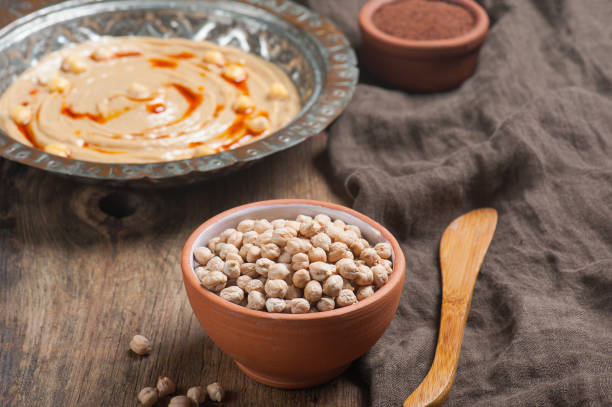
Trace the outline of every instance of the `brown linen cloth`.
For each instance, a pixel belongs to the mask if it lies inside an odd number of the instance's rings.
[[[330,129],[329,157],[335,178],[354,200],[354,207],[386,225],[401,242],[407,259],[407,276],[401,302],[394,320],[381,340],[352,367],[369,388],[371,406],[398,406],[418,386],[430,367],[437,338],[441,292],[438,252],[439,239],[447,223],[468,210],[489,205],[500,212],[498,228],[476,284],[456,378],[447,406],[612,406],[612,1],[492,0],[482,2],[493,22],[475,75],[455,91],[431,95],[416,95],[381,87],[365,74],[348,109]],[[335,22],[358,49],[359,35],[357,17],[362,1],[311,0],[303,2]]]

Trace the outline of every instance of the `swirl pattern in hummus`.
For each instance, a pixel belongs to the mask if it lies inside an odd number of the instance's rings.
[[[209,42],[178,39],[162,39],[143,37],[114,37],[88,42],[49,54],[18,78],[0,98],[0,127],[18,141],[52,153],[86,161],[128,163],[140,163],[179,160],[231,149],[268,135],[291,121],[300,110],[299,95],[288,76],[272,63],[233,47],[222,47]]]

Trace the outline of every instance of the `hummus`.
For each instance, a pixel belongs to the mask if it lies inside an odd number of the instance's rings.
[[[144,163],[185,159],[232,149],[268,135],[291,121],[300,111],[299,97],[293,84],[284,72],[272,63],[233,47],[223,47],[209,42],[141,37],[113,37],[88,42],[51,53],[21,75],[0,98],[0,127],[19,142],[56,154],[87,161],[126,163]]]

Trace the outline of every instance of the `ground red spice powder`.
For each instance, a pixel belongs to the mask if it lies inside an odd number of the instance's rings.
[[[434,40],[452,38],[464,34],[471,29],[474,24],[474,17],[464,8],[446,1],[414,0],[401,0],[388,3],[380,7],[373,15],[373,22],[378,29],[392,36],[412,40]]]

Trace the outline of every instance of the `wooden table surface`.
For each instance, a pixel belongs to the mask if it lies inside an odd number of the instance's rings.
[[[182,394],[189,387],[219,381],[228,391],[225,406],[356,406],[368,404],[368,390],[352,368],[329,384],[306,390],[284,391],[258,384],[243,374],[228,356],[224,355],[206,335],[194,316],[184,290],[179,262],[182,247],[189,234],[206,219],[226,209],[248,202],[267,199],[294,197],[332,201],[347,204],[346,200],[324,175],[330,171],[325,151],[326,137],[321,134],[290,150],[268,158],[248,169],[218,180],[185,188],[158,190],[132,190],[85,185],[0,159],[0,406],[137,406],[136,395],[142,387],[154,385],[158,376],[165,375],[175,380]],[[48,0],[15,1],[0,2],[0,27],[19,16],[52,2]],[[153,350],[148,357],[138,357],[128,352],[129,340],[137,332],[152,340]]]

